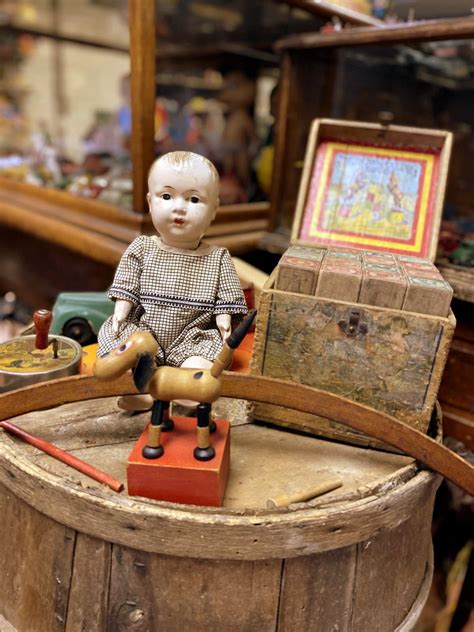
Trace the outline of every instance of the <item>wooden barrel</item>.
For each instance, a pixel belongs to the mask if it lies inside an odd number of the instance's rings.
[[[232,427],[231,472],[223,508],[197,507],[136,498],[114,492],[3,432],[0,438],[0,509],[3,521],[0,545],[0,629],[22,632],[97,631],[262,631],[325,630],[376,632],[411,629],[426,599],[432,576],[431,519],[434,496],[441,477],[420,469],[410,457],[343,445],[292,432],[251,423]],[[115,397],[87,400],[91,394],[111,395],[114,386],[88,387],[75,378],[58,381],[66,384],[55,389],[45,384],[4,395],[1,417],[15,416],[14,422],[124,481],[127,456],[147,420],[147,414],[131,416],[118,410]],[[293,491],[335,476],[343,479],[343,487],[313,501],[267,510],[265,500],[284,491]],[[53,404],[63,404],[40,412],[33,412]]]

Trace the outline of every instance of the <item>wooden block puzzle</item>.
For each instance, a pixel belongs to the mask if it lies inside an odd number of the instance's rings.
[[[296,257],[313,260],[322,261],[323,257],[325,256],[326,250],[324,249],[312,247],[298,246],[290,246],[285,253],[286,256]]]
[[[450,285],[446,283],[433,263],[427,259],[390,253],[367,251],[357,251],[353,249],[331,248],[327,250],[300,246],[291,246],[279,262],[275,288],[280,290],[349,302],[358,302],[363,304],[441,316],[448,315],[452,292]]]
[[[371,269],[364,268],[359,299],[359,303],[395,309],[402,309],[406,291],[407,284],[405,275],[400,272],[389,270]]]
[[[401,309],[402,307],[406,290],[406,278],[394,255],[387,253],[382,253],[362,252],[362,278],[359,302],[364,304],[373,305],[395,309]]]
[[[407,289],[403,306],[403,310],[430,315],[446,317],[448,315],[453,293],[451,286],[441,278],[440,279],[417,276],[407,276]]]
[[[142,456],[142,450],[148,439],[148,427],[144,430],[129,456],[127,463],[128,494],[134,496],[142,496],[159,500],[205,506],[222,506],[230,465],[230,423],[220,419],[216,419],[217,430],[211,434],[211,442],[217,455],[211,460],[203,462],[194,459],[193,452],[196,442],[196,419],[173,416],[175,426],[173,430],[162,434],[162,441],[165,451],[162,457],[155,459],[147,459]]]
[[[320,272],[316,291],[316,295],[320,297],[340,300],[350,302],[358,302],[361,282],[361,266],[355,262],[349,262],[335,263],[329,260],[324,259]]]
[[[325,260],[332,260],[336,259],[339,260],[343,260],[357,262],[361,262],[361,251],[350,249],[341,249],[331,248],[326,251]]]
[[[361,252],[349,249],[338,249],[334,248],[328,250],[323,259],[316,289],[316,295],[321,297],[353,302],[357,302],[360,290],[361,274]]]
[[[280,261],[278,268],[278,273],[276,281],[276,289],[285,291],[311,295],[315,293],[320,266],[320,261],[316,259],[307,259],[299,257],[284,255]]]
[[[393,264],[396,260],[394,254],[389,253],[385,252],[363,251],[362,255],[363,259],[368,262],[379,263]]]
[[[423,262],[418,263],[410,262],[403,262],[402,267],[404,271],[407,276],[415,276],[428,278],[432,278],[442,280],[442,276],[436,267],[430,262]]]

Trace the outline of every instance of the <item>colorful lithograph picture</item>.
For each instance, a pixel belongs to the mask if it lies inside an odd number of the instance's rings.
[[[299,238],[304,241],[320,244],[350,246],[422,256],[429,256],[433,221],[434,200],[439,158],[439,154],[387,148],[382,148],[326,141],[319,145],[303,215]]]

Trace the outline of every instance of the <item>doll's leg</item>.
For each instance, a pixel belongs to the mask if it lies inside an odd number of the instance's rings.
[[[146,411],[151,409],[153,405],[153,398],[148,394],[137,394],[135,395],[128,395],[119,397],[117,403],[120,408],[125,411],[132,412],[137,412]]]

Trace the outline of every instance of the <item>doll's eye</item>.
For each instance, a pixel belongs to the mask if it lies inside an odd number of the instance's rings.
[[[161,198],[165,200],[169,200],[171,199],[171,195],[168,193],[163,193],[161,197],[163,197]]]
[[[195,196],[191,196],[190,201],[193,203],[199,203],[200,200],[199,197]]]

